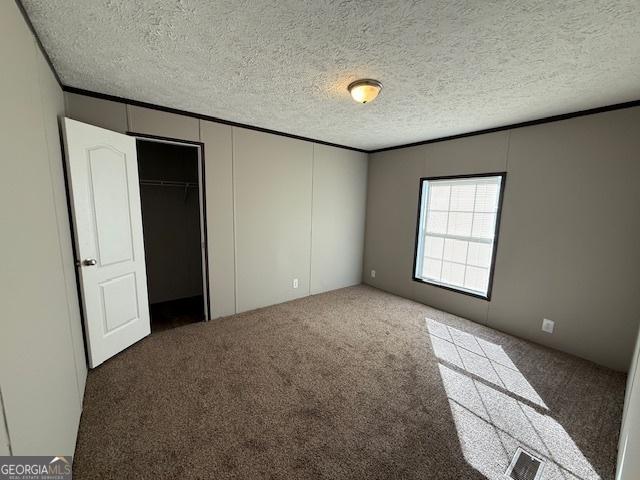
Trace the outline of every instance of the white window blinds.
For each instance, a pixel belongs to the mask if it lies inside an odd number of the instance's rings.
[[[454,178],[430,179],[422,179],[421,184],[422,191],[414,277],[423,281],[486,297],[488,296],[494,246],[500,203],[501,188],[504,176],[500,174]]]

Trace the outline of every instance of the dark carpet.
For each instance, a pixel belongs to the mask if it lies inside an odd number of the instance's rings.
[[[588,362],[492,330],[460,318],[366,286],[356,286],[225,318],[154,333],[89,373],[74,465],[74,479],[470,479],[501,478],[518,446],[545,460],[543,479],[613,480],[624,391],[625,376]]]
[[[198,296],[184,298],[153,304],[150,305],[151,329],[152,333],[158,332],[183,326],[204,320],[204,299],[202,295]]]

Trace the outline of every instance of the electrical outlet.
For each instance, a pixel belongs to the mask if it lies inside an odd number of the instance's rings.
[[[374,278],[376,277],[376,272],[375,270],[371,270],[371,277]]]
[[[298,278],[294,278],[293,281],[293,288],[296,289],[299,287],[299,282]]]
[[[555,322],[549,319],[544,318],[542,324],[542,331],[549,333],[553,333],[554,329]]]

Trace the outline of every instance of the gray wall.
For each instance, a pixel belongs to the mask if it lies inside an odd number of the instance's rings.
[[[200,137],[205,146],[205,160],[206,168],[205,177],[207,201],[207,224],[210,295],[213,318],[230,315],[236,312],[235,258],[235,245],[232,153],[233,149],[232,128],[226,125],[210,122],[200,121]]]
[[[310,290],[311,223],[313,144],[299,140],[238,128],[233,132],[233,152],[236,265],[236,310],[240,312],[278,303],[308,295]],[[291,282],[298,277],[299,287],[295,290]]]
[[[318,144],[314,145],[312,225],[312,250],[310,290],[312,294],[360,283],[364,245],[367,178],[367,165],[364,154],[356,154],[348,150]]]
[[[367,155],[357,152],[206,121],[171,113],[72,94],[65,94],[68,117],[121,132],[129,131],[204,142],[210,288],[213,318],[227,315],[294,299],[302,296],[361,283],[366,196]],[[299,279],[299,288],[293,288],[293,278]]]
[[[0,303],[4,309],[0,327],[0,383],[12,454],[19,455],[73,455],[86,377],[86,368],[66,203],[58,123],[64,112],[63,94],[14,2],[0,2],[0,30],[4,39],[0,44],[0,63],[5,66],[0,79],[2,111],[0,115],[0,142],[3,148],[3,157],[0,163],[0,221],[3,231],[0,241],[2,273],[0,277]]]
[[[636,247],[640,234],[640,160],[640,108],[632,108],[517,129],[377,153],[370,156],[364,271],[363,281],[377,287],[471,319],[497,329],[577,355],[619,370],[628,370],[640,314],[640,300],[637,268],[640,263],[640,250]],[[412,281],[412,276],[419,181],[422,176],[453,175],[497,171],[508,171],[491,302]],[[543,333],[540,328],[543,317],[554,319],[557,328],[552,335]],[[369,276],[372,269],[376,270],[376,279]]]

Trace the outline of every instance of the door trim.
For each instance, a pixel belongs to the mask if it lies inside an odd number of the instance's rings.
[[[205,300],[205,311],[206,315],[205,322],[211,320],[211,305],[210,286],[209,263],[209,246],[207,228],[206,191],[205,150],[205,146],[203,142],[147,134],[130,131],[125,131],[126,134],[140,140],[143,140],[198,148],[198,162],[201,217],[201,227],[204,240],[204,252],[203,256],[204,266],[204,271],[205,291],[203,292]]]

